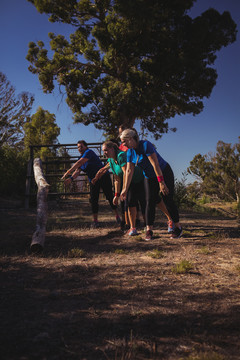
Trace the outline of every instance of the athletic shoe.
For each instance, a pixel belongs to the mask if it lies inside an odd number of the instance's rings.
[[[153,231],[149,230],[147,230],[145,238],[146,241],[149,241],[153,239]]]
[[[133,236],[138,235],[136,228],[131,228],[128,233],[129,236]]]
[[[180,238],[183,232],[182,226],[181,228],[175,227],[175,228],[171,236],[171,239]]]
[[[173,233],[173,232],[175,228],[175,226],[172,220],[169,220],[167,224],[168,224],[168,233]]]

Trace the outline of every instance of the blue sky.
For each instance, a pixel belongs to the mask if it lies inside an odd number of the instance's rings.
[[[198,115],[194,117],[190,115],[178,116],[169,120],[170,127],[177,127],[177,132],[163,135],[160,140],[156,141],[149,136],[149,140],[154,142],[159,152],[171,165],[177,178],[180,179],[195,155],[199,153],[203,155],[215,151],[218,140],[230,143],[236,143],[240,134],[240,46],[238,33],[236,42],[226,48],[222,48],[217,57],[215,64],[218,74],[217,84],[214,88],[209,99],[204,99],[204,110]],[[0,71],[4,73],[15,88],[17,94],[23,91],[27,91],[35,95],[35,100],[32,112],[34,114],[39,106],[56,115],[56,122],[61,129],[61,133],[58,139],[60,143],[75,143],[80,139],[84,139],[88,142],[99,142],[104,140],[102,133],[93,126],[86,127],[81,124],[73,124],[72,114],[57,90],[50,94],[44,94],[37,77],[28,71],[29,62],[25,59],[28,51],[28,42],[42,40],[47,47],[49,42],[48,33],[62,34],[67,36],[72,32],[70,26],[59,24],[50,24],[47,15],[38,13],[35,7],[26,0],[0,0]],[[191,14],[194,17],[210,7],[217,9],[221,13],[226,10],[230,12],[240,31],[240,0],[197,0]],[[193,181],[190,176],[187,181]]]

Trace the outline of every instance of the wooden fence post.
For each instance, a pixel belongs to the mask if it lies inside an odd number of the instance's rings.
[[[39,252],[43,250],[45,239],[45,235],[47,219],[47,213],[48,207],[47,202],[47,198],[49,187],[50,186],[47,182],[44,176],[42,169],[42,162],[40,158],[34,159],[33,167],[35,180],[37,184],[38,188],[37,199],[37,219],[36,230],[32,237],[31,248],[32,252]]]

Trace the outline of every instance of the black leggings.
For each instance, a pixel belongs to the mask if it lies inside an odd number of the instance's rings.
[[[172,170],[169,164],[167,164],[164,170],[162,170],[164,181],[169,190],[169,195],[163,195],[162,193],[160,197],[159,192],[159,184],[156,177],[149,179],[145,178],[144,181],[145,190],[146,198],[146,225],[153,225],[155,220],[155,211],[156,205],[160,202],[162,198],[171,217],[174,223],[179,222],[179,213],[176,205],[173,199],[174,191],[174,175]]]
[[[93,215],[94,214],[98,213],[99,208],[99,204],[98,203],[100,190],[101,188],[106,197],[112,209],[116,209],[118,207],[115,205],[113,205],[113,198],[112,183],[111,178],[109,173],[106,173],[102,178],[97,181],[95,185],[94,186],[91,182],[90,185],[90,200],[92,211]]]
[[[142,214],[145,214],[146,208],[146,204],[144,186],[144,181],[139,181],[141,182],[135,183],[131,182],[131,184],[129,188],[127,198],[127,202],[129,207],[136,207],[138,211],[139,208],[139,205],[137,204],[140,204]]]

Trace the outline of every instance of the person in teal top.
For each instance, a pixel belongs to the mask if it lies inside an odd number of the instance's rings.
[[[97,173],[95,177],[92,181],[93,183],[99,179],[110,168],[114,176],[114,181],[115,195],[113,201],[114,204],[117,205],[120,194],[121,187],[124,182],[124,175],[126,171],[127,165],[127,156],[126,152],[122,151],[118,148],[117,144],[111,141],[107,141],[102,144],[102,149],[105,155],[108,159],[108,161],[104,168],[100,169]],[[136,223],[136,215],[137,211],[136,209],[137,203],[139,200],[143,217],[145,216],[145,205],[144,182],[144,178],[143,171],[136,165],[133,175],[132,180],[128,192],[127,199],[128,215],[130,223],[130,229],[128,235],[132,236],[137,234],[135,223]],[[127,215],[125,212],[125,219]]]

